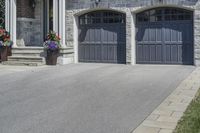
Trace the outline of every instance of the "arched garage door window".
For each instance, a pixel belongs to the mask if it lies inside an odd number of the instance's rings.
[[[183,10],[184,9],[168,8],[157,8],[159,9],[154,9],[146,11],[143,12],[138,14],[137,17],[137,22],[151,22],[168,21],[177,21],[188,20],[192,20],[192,16],[191,11]]]
[[[103,23],[107,24],[109,23],[113,24],[114,23],[121,23],[119,24],[125,23],[125,15],[120,13],[118,13],[111,11],[94,11],[96,12],[91,12],[83,15],[81,16],[80,17],[80,25],[96,24]]]
[[[96,11],[88,13],[85,14],[79,17],[79,61],[82,62],[89,62],[108,63],[126,63],[126,27],[125,29],[126,23],[126,19],[125,14],[112,11],[106,11],[102,10],[104,11]]]
[[[137,48],[136,52],[137,54],[137,63],[141,64],[193,64],[193,13],[187,10],[176,8],[171,8],[165,7],[167,8],[157,8],[145,11],[136,15],[137,22],[136,20],[137,36],[136,34]]]

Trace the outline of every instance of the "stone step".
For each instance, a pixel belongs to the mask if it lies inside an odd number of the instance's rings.
[[[8,61],[15,61],[28,62],[36,62],[43,63],[44,62],[44,58],[40,57],[33,57],[19,56],[10,56],[12,57],[8,57]]]
[[[22,65],[29,66],[37,66],[44,65],[45,63],[45,59],[46,51],[42,48],[44,47],[19,47],[17,48],[12,48],[12,56],[8,57],[8,61],[2,63],[2,64],[9,65],[17,65],[24,66]],[[74,56],[73,50],[74,51],[73,47],[68,47],[66,48],[62,48],[60,51],[60,55],[64,57],[64,58],[68,58],[72,59]]]
[[[12,48],[12,56],[17,57],[24,57],[22,56],[27,57],[44,57],[44,51],[43,47],[21,47],[17,48]]]
[[[44,63],[34,62],[29,62],[15,61],[5,61],[7,62],[2,62],[3,65],[8,65],[21,66],[40,66],[44,65]]]
[[[44,51],[43,53],[24,53],[26,52],[22,53],[13,53],[12,51],[12,56],[17,57],[44,57],[45,55]]]
[[[12,49],[12,53],[17,53],[15,54],[20,53],[38,53],[36,54],[44,52],[44,50],[20,50]]]
[[[20,50],[24,50],[22,51],[27,50],[43,50],[43,47],[15,47],[11,49]]]

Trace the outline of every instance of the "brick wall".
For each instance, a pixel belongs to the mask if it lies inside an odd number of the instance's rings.
[[[34,18],[34,8],[32,8],[31,4],[32,6],[32,0],[17,0],[17,17],[24,18]]]

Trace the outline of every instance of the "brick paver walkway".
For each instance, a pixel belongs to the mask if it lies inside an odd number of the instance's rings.
[[[151,113],[133,132],[134,133],[172,133],[174,129],[175,129],[178,122],[183,115],[188,106],[195,96],[197,92],[200,87],[200,68],[196,68],[196,70],[192,72],[188,78],[183,81],[169,97],[165,99],[163,103]]]

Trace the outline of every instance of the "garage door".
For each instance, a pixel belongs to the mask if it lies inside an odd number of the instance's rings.
[[[156,8],[137,14],[137,20],[136,25],[137,31],[136,38],[137,44],[136,48],[137,58],[137,63],[142,64],[193,64],[193,13],[189,11],[181,9],[171,8]]]
[[[120,13],[109,11],[94,11],[96,12],[91,12],[83,15],[79,17],[79,62],[89,62],[108,63],[126,63],[126,40],[125,15]]]

